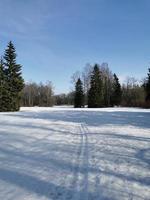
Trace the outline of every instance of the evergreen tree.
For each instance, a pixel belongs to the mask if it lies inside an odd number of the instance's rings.
[[[113,87],[111,100],[111,104],[112,106],[116,105],[116,106],[120,105],[122,96],[121,84],[120,86],[119,80],[116,74],[114,74]]]
[[[3,112],[10,110],[8,108],[10,97],[8,89],[8,84],[6,78],[5,69],[3,61],[3,60],[1,57],[0,64],[0,111]]]
[[[104,105],[105,107],[109,107],[110,105],[111,92],[112,88],[111,85],[111,81],[109,77],[104,76],[103,80],[104,78],[103,85],[103,95]]]
[[[145,97],[146,102],[149,102],[150,104],[150,67],[148,70],[148,75],[147,73],[148,76],[145,84],[144,87],[146,94],[146,99]]]
[[[21,69],[21,65],[16,63],[16,51],[14,46],[12,42],[10,41],[8,44],[6,51],[5,49],[4,60],[5,72],[6,80],[8,85],[7,90],[8,88],[7,96],[8,94],[8,103],[7,107],[9,111],[18,111],[20,106],[20,104],[21,92],[24,86],[24,81],[22,77]]]
[[[74,99],[74,107],[77,108],[77,107],[80,108],[84,106],[84,99],[83,84],[82,82],[79,77],[78,79],[75,86],[75,92],[74,96],[75,94]]]
[[[102,107],[103,105],[103,84],[100,69],[99,71],[99,67],[96,63],[93,70],[93,71],[91,75],[90,88],[88,94],[88,107],[93,108],[91,107],[95,108]]]
[[[1,57],[0,64],[0,111],[1,111],[5,110],[3,108],[3,98],[4,84],[4,67],[2,58]]]

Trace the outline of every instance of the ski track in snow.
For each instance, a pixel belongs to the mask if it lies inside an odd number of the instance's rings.
[[[130,108],[77,109],[65,107],[43,108],[33,107],[35,108],[22,108],[20,112],[12,113],[0,113],[0,200],[150,200],[150,110]]]
[[[77,166],[75,170],[74,169],[74,174],[73,187],[79,192],[74,194],[73,199],[74,200],[78,199],[81,200],[83,199],[88,200],[88,135],[88,131],[87,127],[84,126],[86,125],[81,124],[79,128],[80,142],[79,148],[77,154],[77,161],[76,159]],[[81,173],[81,169],[84,168],[83,176]]]

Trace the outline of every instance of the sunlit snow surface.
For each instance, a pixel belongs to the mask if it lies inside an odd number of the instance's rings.
[[[0,113],[0,200],[99,200],[150,200],[150,110],[126,108],[88,109],[77,109],[61,107],[62,108],[41,108],[35,107],[33,108],[22,108],[20,112],[12,113]]]

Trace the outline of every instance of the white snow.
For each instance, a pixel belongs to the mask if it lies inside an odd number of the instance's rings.
[[[150,110],[130,108],[78,109],[61,107],[45,108],[33,107],[35,108],[22,108],[20,112],[10,113],[0,113],[0,200],[99,200],[150,200]]]

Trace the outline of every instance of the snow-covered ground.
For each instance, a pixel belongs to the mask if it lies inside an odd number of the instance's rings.
[[[99,200],[150,200],[150,110],[138,109],[117,108],[95,109],[77,109],[61,107],[62,108],[41,108],[36,107],[32,108],[22,108],[20,112],[14,113],[0,113],[0,200]]]

